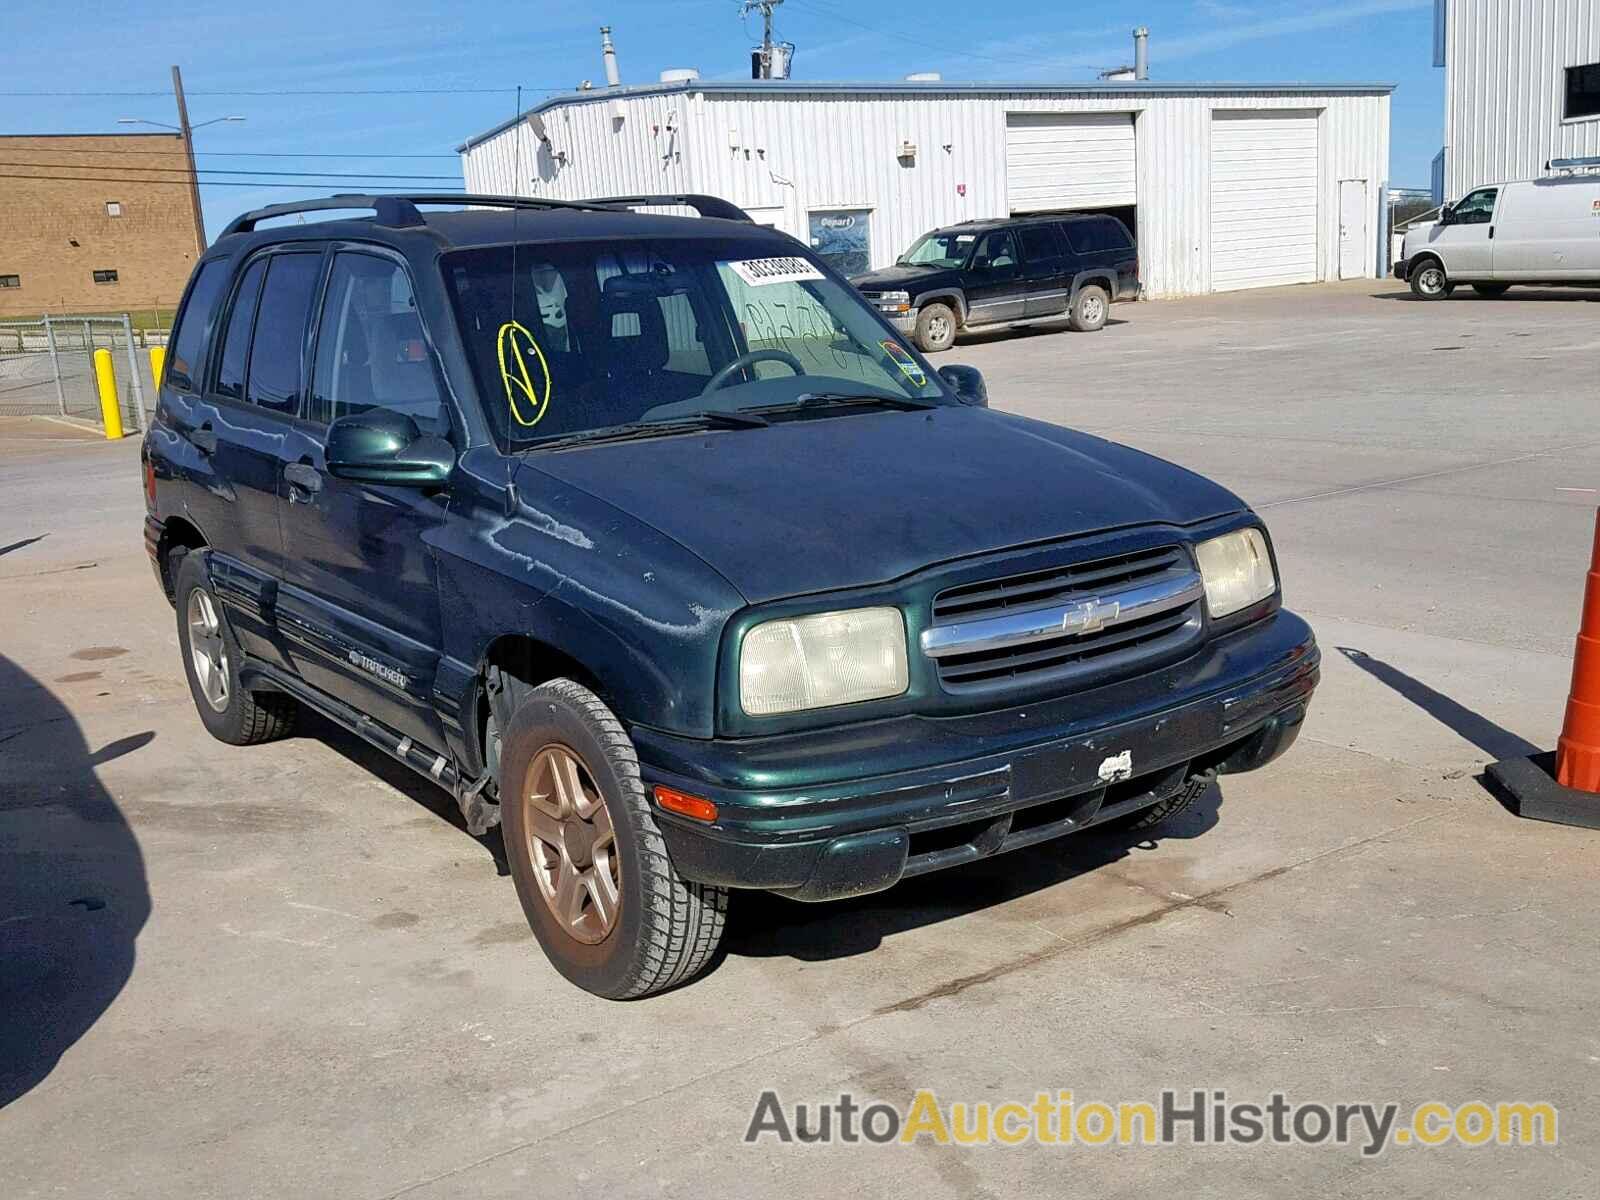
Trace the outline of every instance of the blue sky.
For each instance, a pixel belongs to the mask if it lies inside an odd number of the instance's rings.
[[[613,25],[624,82],[652,81],[663,67],[695,66],[708,77],[744,76],[757,20],[742,28],[736,0],[604,0],[600,3],[420,3],[415,0],[276,0],[271,4],[74,0],[64,21],[59,0],[8,0],[1,8],[0,133],[116,131],[119,116],[175,121],[167,66],[182,66],[192,121],[239,114],[247,121],[216,125],[195,135],[201,171],[212,171],[202,192],[210,234],[246,207],[335,190],[423,188],[461,182],[452,151],[461,140],[512,116],[519,83],[525,104],[589,78],[603,82],[597,26]],[[1431,66],[1431,0],[1136,0],[1123,4],[1052,6],[1001,0],[982,5],[945,0],[887,4],[844,0],[786,0],[778,14],[778,34],[797,44],[796,79],[897,79],[914,70],[935,70],[952,80],[1082,81],[1131,58],[1131,27],[1150,26],[1152,79],[1175,81],[1385,81],[1400,85],[1393,102],[1391,184],[1426,188],[1442,125],[1442,74]],[[156,93],[147,95],[22,95],[18,92]],[[313,181],[262,172],[328,172]],[[446,176],[438,180],[373,178],[383,174]],[[305,96],[308,90],[394,94]]]

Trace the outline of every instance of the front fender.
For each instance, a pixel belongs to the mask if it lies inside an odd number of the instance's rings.
[[[450,517],[438,548],[438,573],[446,655],[459,687],[473,687],[490,644],[507,633],[530,637],[585,666],[622,721],[702,738],[713,734],[717,655],[722,630],[730,615],[744,606],[744,598],[728,581],[676,541],[600,499],[522,463],[516,472],[509,500],[505,461],[491,451],[478,451],[463,460],[464,484],[453,491]]]

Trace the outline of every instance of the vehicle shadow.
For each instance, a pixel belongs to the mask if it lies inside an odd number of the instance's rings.
[[[20,550],[43,540],[48,534],[41,534],[14,542],[0,548],[0,558],[15,551]]]
[[[97,778],[95,767],[149,744],[155,734],[144,732],[91,751],[75,719],[48,688],[0,654],[0,1109],[24,1095],[46,1078],[63,1055],[95,1024],[128,982],[135,960],[135,943],[152,909],[140,846],[119,807]]]
[[[1159,847],[1163,841],[1198,839],[1217,825],[1224,797],[1216,783],[1188,811],[1150,830],[1119,830],[1101,827],[905,881],[887,891],[850,900],[818,904],[802,903],[764,892],[739,892],[730,910],[728,931],[720,954],[753,958],[787,957],[812,963],[871,953],[888,937],[935,923],[962,918],[1025,897]],[[1091,909],[1073,915],[1086,926],[1095,920]]]
[[[1417,706],[1463,738],[1477,746],[1494,760],[1532,755],[1539,752],[1539,748],[1403,671],[1356,648],[1338,645],[1337,650],[1351,663]]]
[[[308,708],[301,706],[296,726],[296,735],[318,740],[337,752],[356,768],[375,776],[477,844],[490,855],[500,876],[509,876],[510,872],[499,827],[479,838],[469,833],[459,807],[450,794],[347,730]]]
[[[1058,334],[1074,334],[1066,322],[1066,317],[1060,320],[1034,325],[1008,326],[1004,325],[962,331],[953,345],[945,354],[957,352],[965,346],[977,346]],[[1104,324],[1105,329],[1126,325],[1131,322],[1123,318],[1109,317]]]
[[[1398,302],[1435,304],[1467,301],[1481,303],[1537,302],[1600,302],[1600,289],[1586,288],[1531,288],[1515,286],[1503,294],[1495,296],[1483,296],[1473,291],[1470,285],[1458,285],[1452,295],[1436,300],[1422,300],[1407,289],[1371,293],[1371,298]]]

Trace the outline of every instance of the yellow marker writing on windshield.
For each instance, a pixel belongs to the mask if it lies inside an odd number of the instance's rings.
[[[880,345],[908,379],[918,386],[924,386],[927,381],[925,373],[904,347],[893,341],[885,339]]]
[[[512,321],[501,326],[497,336],[499,368],[511,415],[523,427],[535,426],[546,413],[553,394],[553,381],[541,349],[531,333],[518,322]],[[543,383],[542,393],[535,385],[526,356],[528,348],[533,351]]]

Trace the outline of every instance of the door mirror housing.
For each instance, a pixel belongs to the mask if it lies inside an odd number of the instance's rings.
[[[989,406],[986,385],[983,375],[977,368],[966,365],[949,365],[938,368],[938,375],[955,393],[961,403],[967,406],[985,408]]]
[[[1453,205],[1447,204],[1441,208],[1437,224],[1444,226],[1452,223]]]
[[[455,448],[443,437],[422,434],[412,417],[379,407],[341,417],[329,427],[325,453],[326,467],[330,475],[361,482],[425,488],[440,486],[447,481],[457,459]]]

